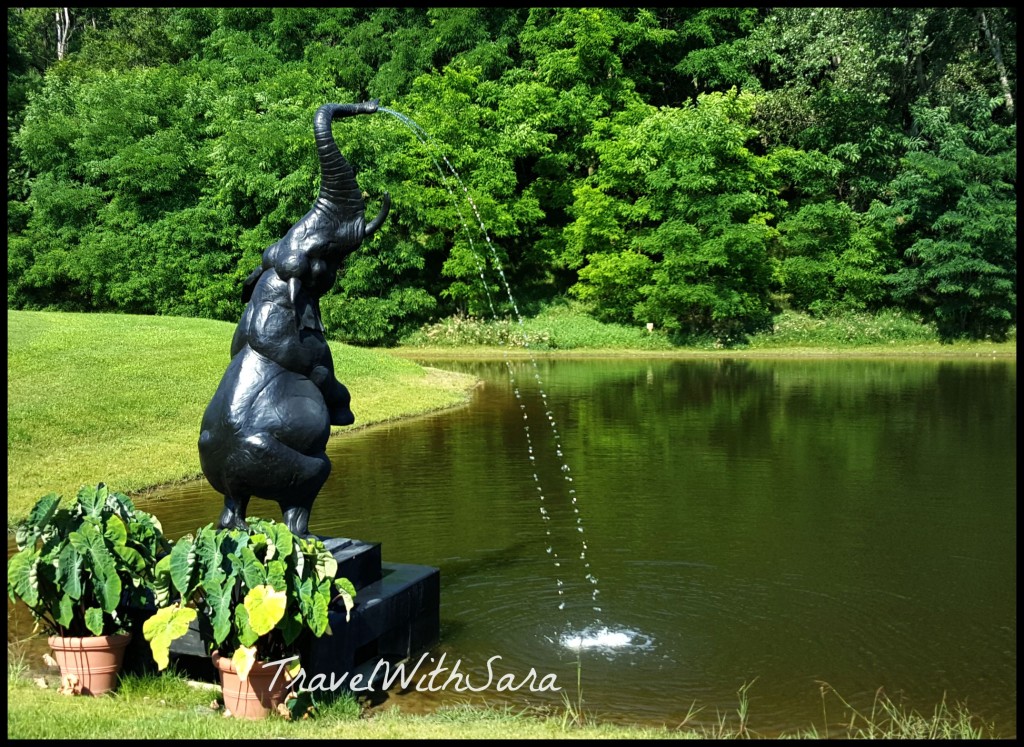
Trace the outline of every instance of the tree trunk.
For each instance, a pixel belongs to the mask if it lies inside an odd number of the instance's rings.
[[[73,29],[73,22],[70,13],[70,8],[58,8],[55,13],[56,22],[57,44],[57,54],[58,60],[63,60],[67,52],[68,45]]]
[[[999,39],[990,26],[985,13],[980,8],[977,12],[980,23],[987,39],[995,61],[1000,84],[1002,88],[1006,102],[1008,112],[1012,114],[1014,108],[1011,90],[1001,52]]]

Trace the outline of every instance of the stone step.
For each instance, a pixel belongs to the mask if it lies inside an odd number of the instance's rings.
[[[339,567],[336,575],[347,579],[352,582],[357,591],[374,583],[381,579],[382,571],[381,542],[364,542],[359,540],[335,538],[322,538],[326,548],[331,552]]]
[[[338,677],[344,673],[372,667],[379,660],[404,659],[435,644],[439,639],[440,570],[434,567],[409,564],[383,563],[382,579],[357,592],[350,622],[346,622],[344,608],[332,607],[329,613],[332,635],[313,640],[302,658],[307,678],[319,674]]]

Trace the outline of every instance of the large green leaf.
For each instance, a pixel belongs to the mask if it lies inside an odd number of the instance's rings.
[[[248,611],[244,605],[241,604],[234,607],[234,629],[239,641],[242,646],[255,646],[259,636],[252,628],[250,624]]]
[[[222,584],[225,578],[225,573],[222,566],[224,559],[218,543],[218,537],[213,531],[211,526],[201,528],[197,533],[194,544],[196,559],[202,577],[201,581],[205,586],[209,584]]]
[[[291,556],[294,543],[294,537],[286,525],[282,523],[267,524],[266,530],[268,541],[268,549],[266,557],[268,562],[275,558],[281,558],[286,559]]]
[[[55,493],[50,493],[40,498],[29,513],[27,520],[18,526],[16,533],[16,541],[19,549],[23,549],[29,545],[34,545],[38,538],[49,525],[58,508],[61,497]]]
[[[283,617],[287,603],[287,592],[279,591],[268,585],[262,585],[251,589],[246,595],[243,605],[248,613],[249,623],[254,632],[261,636],[270,632]]]
[[[186,536],[179,539],[175,544],[171,552],[170,571],[173,585],[184,598],[190,597],[194,590],[196,572],[196,556],[191,536]]]
[[[137,511],[136,507],[129,497],[119,492],[108,492],[105,503],[105,509],[109,512],[119,517],[126,522],[130,521]]]
[[[284,560],[276,559],[267,562],[267,576],[266,580],[267,584],[279,591],[287,591],[287,581],[286,577],[287,571],[287,566]]]
[[[277,628],[281,633],[282,638],[286,646],[290,646],[298,637],[304,629],[303,616],[299,611],[294,611],[286,614],[278,624]]]
[[[8,563],[8,594],[12,600],[22,599],[29,608],[34,608],[39,604],[38,571],[38,553],[34,548],[30,547],[12,556]]]
[[[73,544],[67,543],[58,558],[57,569],[57,583],[72,600],[80,600],[83,591],[82,578],[82,568],[83,558]]]
[[[150,642],[151,649],[159,670],[165,669],[169,663],[169,652],[170,644],[187,633],[191,622],[197,618],[197,612],[194,608],[180,606],[176,604],[159,610],[143,624],[143,637]]]
[[[241,564],[241,575],[245,585],[251,589],[266,583],[266,570],[254,551],[252,546],[242,547],[239,557]]]
[[[104,611],[97,607],[89,607],[85,613],[85,625],[94,635],[99,636],[104,634]]]
[[[328,626],[328,600],[318,593],[313,600],[312,614],[308,616],[306,623],[314,636],[319,637],[324,634]]]
[[[81,508],[85,516],[93,518],[100,518],[107,498],[107,489],[102,483],[98,486],[83,485],[80,489],[77,495],[77,503]]]
[[[121,559],[123,568],[125,567],[133,572],[138,583],[142,582],[142,576],[147,566],[146,561],[136,549],[128,544],[129,535],[124,521],[118,515],[111,515],[107,519],[103,534],[116,556]]]
[[[62,595],[59,602],[59,610],[56,621],[61,628],[65,629],[70,627],[74,617],[75,607],[74,601],[67,595]]]
[[[298,596],[299,608],[302,615],[307,618],[312,615],[313,609],[314,581],[310,578],[306,578],[294,584],[294,593]]]
[[[153,572],[151,583],[155,604],[159,607],[163,607],[170,601],[172,589],[171,588],[172,583],[170,572],[170,567],[171,555],[166,555],[157,562]]]
[[[214,646],[220,646],[231,632],[233,610],[231,595],[233,583],[223,586],[212,579],[204,581],[202,585],[204,600],[207,606],[214,638]]]
[[[109,552],[104,542],[104,538],[92,524],[85,523],[78,530],[69,534],[69,540],[84,558],[84,570],[92,573],[93,593],[105,612],[112,613],[117,607],[120,601],[122,586],[113,557]]]
[[[127,531],[124,521],[119,517],[115,515],[111,515],[107,517],[103,533],[104,536],[111,544],[114,549],[125,546],[128,538]]]

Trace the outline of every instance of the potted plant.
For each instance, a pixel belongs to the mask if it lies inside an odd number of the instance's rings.
[[[238,718],[262,718],[283,701],[288,678],[299,667],[296,659],[285,676],[279,676],[283,665],[263,666],[297,656],[302,634],[318,637],[329,633],[328,606],[339,597],[350,612],[356,590],[346,578],[336,578],[338,564],[320,540],[296,536],[282,523],[250,517],[247,529],[216,529],[210,524],[176,542],[171,554],[158,563],[156,592],[157,612],[144,626],[144,637],[149,641],[159,669],[168,666],[170,643],[186,634],[192,621],[198,619],[199,631],[219,672],[227,711]]]
[[[169,557],[170,546],[156,517],[136,508],[128,497],[101,484],[80,488],[75,503],[65,509],[60,506],[61,497],[53,492],[42,497],[16,529],[17,552],[8,563],[8,597],[24,602],[38,623],[50,633],[48,641],[61,670],[62,681],[84,694],[99,695],[114,688],[130,636],[131,624],[130,613],[145,606],[156,566],[162,557]]]

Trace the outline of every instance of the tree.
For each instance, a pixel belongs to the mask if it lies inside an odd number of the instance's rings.
[[[755,104],[753,95],[730,93],[699,95],[696,104],[653,112],[640,106],[607,121],[590,139],[599,157],[599,167],[584,188],[576,189],[575,222],[566,229],[567,262],[583,265],[573,294],[596,304],[604,318],[621,322],[651,322],[681,335],[711,334],[724,341],[734,341],[768,323],[771,270],[769,247],[776,231],[769,225],[778,202],[773,174],[776,168],[769,157],[755,155],[748,147],[757,132],[749,126]],[[635,278],[641,283],[629,296],[622,287]],[[634,302],[626,317],[624,304]]]
[[[1016,320],[1016,127],[992,123],[987,102],[978,102],[971,123],[956,123],[947,108],[917,109],[915,114],[921,136],[901,162],[902,171],[890,186],[893,200],[889,211],[899,244],[905,246],[903,267],[891,276],[894,297],[917,308],[936,322],[940,333],[946,340],[966,336],[1003,338]]]

